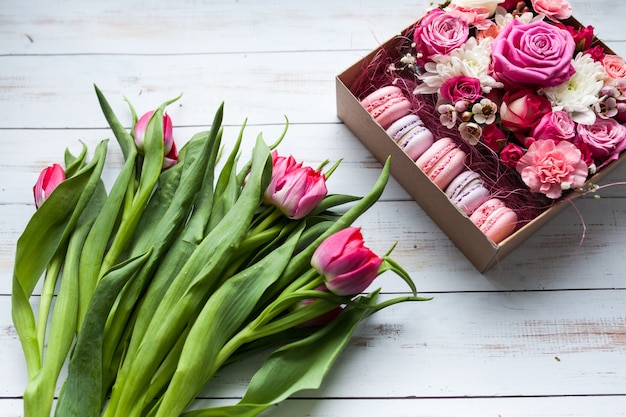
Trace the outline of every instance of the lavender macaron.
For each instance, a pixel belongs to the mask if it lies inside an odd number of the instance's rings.
[[[431,131],[425,127],[421,119],[416,114],[409,114],[395,121],[386,131],[390,138],[395,141],[402,150],[415,162],[434,142],[434,137]]]
[[[481,204],[489,198],[490,194],[481,177],[478,173],[471,170],[465,170],[455,177],[446,188],[445,193],[449,198],[461,211],[467,215],[471,215]]]

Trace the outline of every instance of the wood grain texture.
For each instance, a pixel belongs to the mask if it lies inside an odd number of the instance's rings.
[[[16,242],[34,210],[31,189],[42,167],[61,160],[66,147],[77,153],[83,141],[92,150],[99,141],[110,138],[104,180],[110,186],[123,158],[102,116],[92,87],[95,82],[104,92],[124,124],[131,124],[125,96],[141,113],[183,92],[181,100],[168,108],[177,142],[182,145],[198,130],[206,130],[219,103],[225,101],[225,141],[232,144],[243,121],[249,118],[243,148],[249,149],[259,131],[270,142],[281,133],[287,115],[291,125],[280,150],[314,166],[325,160],[344,160],[328,183],[332,193],[366,194],[380,172],[380,165],[336,116],[334,76],[418,18],[429,4],[426,0],[394,3],[392,8],[370,0],[298,2],[282,1],[110,1],[85,3],[80,1],[4,0],[0,6],[0,258],[0,417],[22,416],[21,396],[27,379],[23,357],[10,314],[11,279]],[[396,182],[391,179],[380,201],[357,221],[370,247],[381,254],[397,243],[393,256],[412,276],[421,294],[435,297],[429,302],[397,305],[364,321],[321,389],[302,393],[265,413],[268,417],[306,416],[559,417],[626,417],[626,185],[615,185],[580,199],[490,271],[480,274]],[[626,3],[620,0],[571,0],[577,19],[596,28],[596,32],[617,54],[626,55],[626,34],[623,30]],[[225,369],[203,393],[206,405],[232,403],[243,394],[250,375],[264,357],[260,355]],[[399,278],[386,273],[375,283],[387,298],[407,290]],[[626,166],[621,166],[606,179],[607,184],[626,182]]]

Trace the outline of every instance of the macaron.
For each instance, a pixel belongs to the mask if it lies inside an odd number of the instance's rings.
[[[449,198],[461,211],[467,215],[471,215],[482,203],[488,199],[490,195],[489,191],[485,186],[480,174],[471,170],[465,170],[455,177],[446,188],[445,193]]]
[[[425,127],[421,119],[416,114],[409,114],[393,122],[386,131],[387,133],[410,158],[415,161],[432,145],[435,139],[431,131]]]
[[[376,90],[364,98],[360,103],[371,116],[386,130],[393,122],[410,113],[412,106],[411,102],[407,99],[400,88],[396,86],[385,86]]]
[[[467,154],[459,148],[457,144],[449,137],[445,137],[435,141],[417,160],[416,164],[441,190],[445,190],[452,180],[465,169],[465,161]]]
[[[518,220],[518,216],[513,210],[506,206],[504,202],[497,198],[491,198],[479,206],[469,218],[485,235],[495,243],[499,243],[510,235],[515,229]]]

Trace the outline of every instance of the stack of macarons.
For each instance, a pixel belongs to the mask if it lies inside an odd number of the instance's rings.
[[[445,190],[446,195],[461,211],[467,215],[474,224],[489,238],[495,243],[499,243],[511,234],[515,229],[517,224],[518,218],[517,214],[500,199],[492,196],[478,173],[468,169],[462,172],[452,180]]]
[[[448,137],[437,139],[417,115],[412,112],[412,105],[399,87],[390,85],[379,88],[361,100],[361,104],[380,126],[384,128],[387,134],[446,195],[483,233],[495,243],[499,243],[515,230],[518,218],[515,212],[500,199],[491,196],[479,174],[469,169],[466,164],[467,155],[454,140]]]

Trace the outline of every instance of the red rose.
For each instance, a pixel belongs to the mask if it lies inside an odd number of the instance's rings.
[[[569,32],[572,36],[575,42],[576,46],[576,51],[585,51],[589,49],[592,45],[594,33],[594,27],[590,25],[579,29],[569,25],[566,25],[560,22],[556,22],[555,25]]]
[[[500,114],[503,127],[513,132],[517,135],[523,135],[529,132],[533,126],[535,126],[544,115],[552,111],[551,103],[547,98],[540,96],[531,89],[524,89],[505,93],[500,110]]]
[[[504,0],[503,2],[498,5],[501,7],[502,7],[508,11],[506,12],[511,12],[516,9],[520,0]]]
[[[495,123],[483,126],[482,133],[483,142],[491,149],[496,152],[498,152],[503,148],[507,141],[507,137],[505,133],[500,130]]]
[[[592,59],[596,62],[602,62],[605,56],[604,48],[602,46],[598,45],[597,45],[585,51],[586,54],[590,55]]]
[[[513,143],[509,143],[501,150],[500,157],[505,166],[511,168],[515,168],[517,164],[520,159],[524,154],[524,150],[519,146]]]
[[[447,80],[440,86],[440,95],[454,104],[460,101],[472,103],[476,101],[481,97],[482,91],[480,80],[476,78],[463,76],[462,75],[453,77]]]

